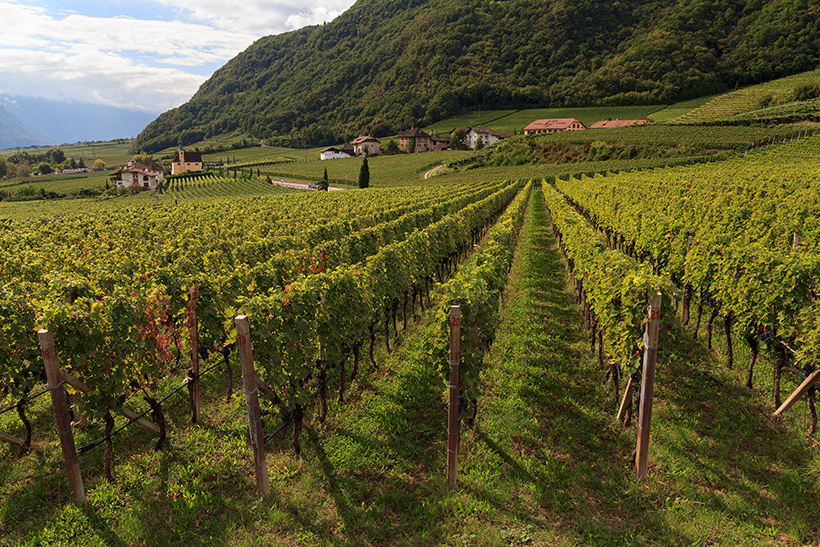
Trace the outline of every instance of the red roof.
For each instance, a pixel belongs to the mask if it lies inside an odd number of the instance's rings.
[[[539,130],[554,131],[559,131],[567,129],[574,123],[580,124],[582,127],[586,127],[577,119],[573,118],[560,118],[556,119],[545,119],[535,120],[525,127],[525,131],[535,131]]]
[[[146,165],[141,163],[133,162],[129,161],[127,165],[112,175],[112,177],[125,172],[129,172],[152,176],[156,176],[162,173],[162,169],[153,162],[153,166]]]
[[[590,129],[602,128],[606,128],[621,127],[635,125],[641,125],[649,123],[649,120],[644,119],[634,120],[623,120],[617,119],[615,120],[603,120],[595,123],[590,126]]]
[[[367,142],[380,142],[375,138],[371,136],[367,135],[368,136],[360,136],[353,140],[351,143],[353,145],[361,144]]]
[[[182,150],[179,150],[172,161],[174,163],[183,163],[183,162],[180,158],[181,155],[184,159],[185,163],[202,163],[201,153],[197,152],[190,152]]]
[[[406,131],[406,132],[399,136],[399,138],[430,138],[430,135],[419,129],[414,127]]]

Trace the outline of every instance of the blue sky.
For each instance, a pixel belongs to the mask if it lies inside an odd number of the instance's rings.
[[[235,3],[222,0],[81,0],[75,1],[37,0],[0,0],[0,95],[30,96],[98,103],[156,113],[164,111],[184,103],[213,72],[260,37],[332,20],[350,6],[354,0],[246,0]]]

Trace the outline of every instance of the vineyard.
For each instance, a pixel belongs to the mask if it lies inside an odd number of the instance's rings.
[[[687,128],[701,145],[749,148],[727,160],[661,168],[653,161],[611,159],[581,164],[484,168],[440,177],[444,182],[340,192],[284,192],[260,179],[206,174],[169,179],[166,193],[108,205],[6,216],[0,224],[0,387],[0,437],[8,447],[1,459],[0,533],[13,544],[416,544],[481,545],[812,544],[820,535],[812,510],[820,499],[814,394],[820,333],[816,301],[820,236],[817,192],[819,139],[805,126],[741,134],[740,128]],[[455,421],[458,484],[448,476],[452,447],[444,444],[448,410]],[[459,380],[453,382],[452,312],[459,305]],[[543,174],[544,183],[505,180],[493,171]],[[655,128],[632,141],[662,145],[675,139]],[[420,169],[419,154],[392,165],[396,172]],[[657,377],[646,366],[658,356]],[[60,442],[72,437],[73,456]]]
[[[820,79],[820,72],[815,70],[752,86],[719,96],[676,119],[673,123],[701,123],[705,122],[789,118],[799,113],[816,115],[817,111],[816,101],[795,100],[801,88],[816,88]],[[771,104],[771,109],[767,108]]]
[[[268,183],[256,177],[236,177],[225,175],[218,175],[211,173],[206,173],[176,178],[170,178],[167,182],[167,186],[164,192],[170,198],[188,199],[197,198],[216,198],[234,196],[276,194],[284,191],[282,187]]]

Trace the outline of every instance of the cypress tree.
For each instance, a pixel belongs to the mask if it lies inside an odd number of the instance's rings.
[[[367,158],[365,157],[362,164],[359,175],[358,184],[359,188],[368,188],[369,186],[370,176]]]

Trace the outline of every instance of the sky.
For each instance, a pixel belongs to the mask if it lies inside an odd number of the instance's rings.
[[[157,114],[186,102],[212,73],[260,37],[331,21],[353,4],[354,0],[128,0],[0,0],[0,95],[28,96],[102,104]]]

